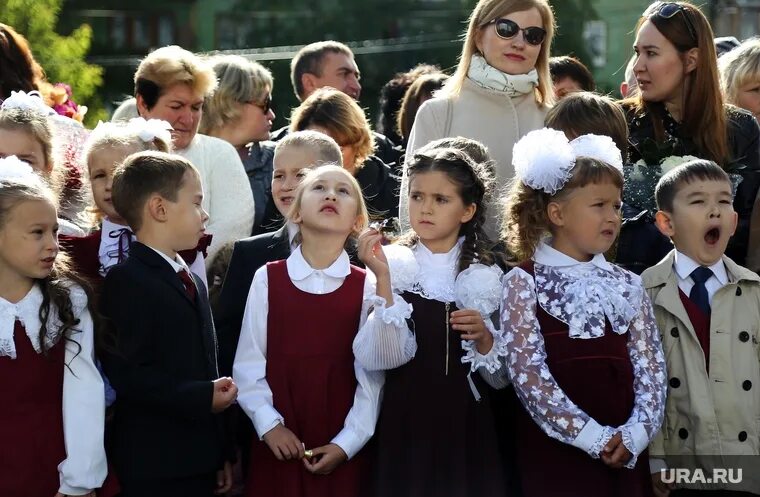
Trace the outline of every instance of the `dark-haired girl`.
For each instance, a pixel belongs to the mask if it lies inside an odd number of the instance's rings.
[[[0,396],[3,400],[0,415],[0,493],[3,497],[93,495],[106,476],[106,463],[103,445],[104,404],[103,383],[93,360],[93,324],[88,306],[88,296],[76,277],[69,273],[58,252],[56,235],[58,224],[54,198],[52,194],[28,165],[13,157],[0,160],[0,311]]]
[[[490,321],[499,304],[501,270],[495,266],[483,228],[491,178],[485,167],[472,161],[465,153],[450,147],[419,152],[407,161],[409,215],[412,228],[397,244],[383,247],[390,269],[392,287],[413,309],[409,329],[397,328],[392,331],[362,328],[354,341],[354,353],[361,364],[369,370],[386,370],[384,396],[376,433],[376,451],[369,495],[386,496],[505,496],[503,467],[497,446],[495,423],[489,403],[489,386],[483,382],[484,377],[495,386],[505,386],[506,375],[498,359],[505,347]]]

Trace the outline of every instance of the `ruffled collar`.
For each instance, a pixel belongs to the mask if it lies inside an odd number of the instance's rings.
[[[417,243],[412,250],[418,266],[417,281],[411,290],[412,291],[428,298],[445,302],[453,302],[455,298],[455,282],[457,274],[457,268],[464,237],[460,237],[455,245],[447,253],[433,253],[421,242]]]
[[[350,260],[344,249],[336,260],[327,268],[320,270],[312,268],[305,259],[302,253],[301,246],[298,246],[291,254],[286,261],[286,265],[289,277],[293,281],[301,281],[315,273],[323,273],[328,276],[334,278],[346,278],[350,273]]]
[[[605,258],[603,254],[596,254],[590,261],[586,262],[579,261],[557,250],[550,245],[552,239],[547,239],[539,244],[533,257],[534,262],[547,266],[560,267],[565,267],[591,265],[607,271],[612,271],[612,266]]]
[[[538,73],[534,68],[528,74],[514,75],[508,74],[501,71],[488,64],[482,55],[473,55],[471,61],[468,73],[468,77],[479,86],[493,91],[501,93],[510,98],[527,94],[532,93],[538,84]]]
[[[42,324],[38,313],[44,297],[38,285],[34,284],[25,297],[15,304],[0,297],[0,357],[5,356],[15,359],[17,357],[14,339],[14,328],[16,319],[21,322],[30,341],[36,351],[40,353],[39,331]],[[51,302],[50,314],[51,318],[45,337],[45,348],[49,349],[58,342],[60,335],[60,321],[58,317],[58,311]],[[70,290],[70,294],[74,315],[78,317],[85,308],[87,303],[86,295],[80,287],[74,285]]]
[[[131,243],[135,240],[135,236],[131,229],[127,226],[115,223],[106,218],[102,221],[101,238],[98,254],[100,265],[99,273],[104,276],[111,267],[124,261],[128,256]]]
[[[612,331],[617,334],[623,334],[627,332],[632,322],[637,316],[643,304],[643,287],[638,276],[608,263],[600,253],[588,262],[579,262],[552,248],[547,244],[542,244],[534,256],[534,271],[538,303],[546,312],[569,326],[569,337],[587,339],[600,337],[604,335],[607,320],[611,325]]]

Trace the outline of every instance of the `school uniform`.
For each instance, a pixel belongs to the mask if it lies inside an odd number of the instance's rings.
[[[199,277],[191,273],[180,257],[175,260],[139,242],[132,242],[128,260],[111,268],[106,276],[102,290],[101,312],[116,334],[117,350],[103,355],[105,370],[119,396],[119,404],[113,420],[113,462],[122,484],[124,496],[212,496],[215,485],[215,472],[222,468],[226,457],[225,428],[222,414],[212,414],[213,380],[218,378],[216,337],[210,313],[206,289]]]
[[[79,495],[101,487],[107,472],[103,441],[104,405],[103,384],[94,363],[93,324],[87,305],[87,296],[81,288],[72,284],[70,288],[73,314],[80,322],[63,337],[59,333],[58,309],[51,303],[44,339],[46,352],[43,356],[39,333],[42,324],[38,313],[44,297],[37,283],[26,296],[15,304],[0,298],[0,396],[3,400],[0,409],[0,494],[4,497],[51,497],[57,493]]]
[[[325,270],[315,270],[305,261],[299,246],[286,260],[270,263],[256,272],[248,298],[233,370],[239,389],[238,403],[251,419],[258,436],[253,442],[246,496],[358,497],[367,469],[361,449],[374,433],[383,382],[383,373],[367,371],[357,363],[352,352],[351,344],[360,326],[394,327],[392,319],[379,319],[367,324],[369,309],[374,306],[385,307],[385,301],[375,295],[374,276],[351,264],[345,251]],[[277,461],[262,437],[279,423],[290,429],[310,449],[331,443],[340,447],[349,458],[329,475],[313,475],[304,468],[302,461]],[[403,316],[395,320],[396,325],[406,326]],[[389,316],[398,311],[392,307],[385,309]]]
[[[504,349],[498,333],[490,325],[490,317],[499,307],[501,269],[475,264],[457,276],[461,241],[447,254],[434,254],[419,242],[413,249],[397,246],[383,247],[391,270],[391,279],[394,290],[400,293],[399,299],[410,309],[410,326],[391,334],[387,330],[363,328],[354,343],[354,350],[361,364],[370,369],[385,370],[386,382],[374,445],[372,470],[366,495],[385,497],[465,496],[500,497],[506,495],[504,465],[498,444],[496,425],[490,403],[492,389],[485,380],[506,376],[499,358]],[[450,315],[458,309],[478,309],[495,337],[494,346],[486,356],[479,354],[473,340],[461,340],[461,334],[449,326]]]
[[[600,253],[588,262],[580,262],[556,250],[547,242],[539,245],[532,259],[511,271],[505,279],[502,324],[509,345],[507,363],[510,378],[523,407],[517,421],[517,455],[523,492],[526,497],[554,495],[592,497],[646,496],[652,494],[646,449],[662,423],[665,401],[665,363],[651,306],[638,276],[608,263]],[[623,469],[611,469],[600,460],[600,452],[617,431],[622,433],[623,443],[632,456]]]
[[[62,249],[71,257],[75,270],[93,284],[94,288],[99,289],[108,270],[128,257],[131,244],[136,238],[132,230],[127,226],[112,222],[108,219],[104,219],[100,228],[84,236],[59,235],[59,242]],[[205,258],[213,236],[205,233],[201,238],[196,248],[180,252],[180,255],[192,272],[201,277],[202,281],[206,284]]]
[[[710,491],[750,492],[760,496],[760,427],[758,423],[760,406],[760,276],[724,256],[710,267],[703,284],[707,299],[701,306],[698,297],[692,291],[697,284],[699,264],[681,252],[673,250],[664,260],[643,273],[642,278],[654,305],[654,311],[667,359],[668,381],[668,396],[663,427],[650,446],[652,472],[670,468],[701,468],[711,477],[713,468],[743,468],[742,482],[681,482],[675,486],[680,491],[693,491],[695,495],[712,495]]]

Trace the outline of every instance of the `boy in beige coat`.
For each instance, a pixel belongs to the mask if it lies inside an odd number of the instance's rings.
[[[732,186],[728,175],[712,161],[695,160],[673,169],[660,179],[655,192],[658,209],[656,223],[661,232],[670,238],[676,247],[660,263],[644,272],[642,278],[653,304],[667,362],[669,385],[663,429],[650,445],[650,463],[656,496],[760,495],[760,347],[760,277],[723,255],[737,224],[737,215],[732,206]]]

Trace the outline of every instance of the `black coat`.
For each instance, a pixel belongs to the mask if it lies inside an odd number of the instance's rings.
[[[734,199],[734,206],[739,218],[739,223],[735,234],[730,241],[725,254],[741,265],[745,263],[748,245],[750,217],[760,184],[760,129],[756,120],[750,113],[732,106],[726,106],[728,134],[731,158],[728,164],[721,164],[727,172],[738,174],[742,177]],[[646,114],[636,114],[630,109],[627,114],[629,125],[630,161],[635,162],[641,159],[640,148],[646,139],[655,137],[654,128],[651,118]],[[667,134],[679,139],[672,155],[690,155],[698,157],[703,156],[689,137],[684,135],[679,125],[665,112],[664,123]],[[632,250],[644,253],[649,249],[643,240],[639,246],[631,247],[619,246],[624,250]]]
[[[195,304],[190,300],[179,277],[171,266],[152,249],[138,242],[133,242],[128,259],[110,270],[104,281],[100,310],[116,337],[116,350],[102,354],[102,361],[107,375],[118,396],[113,424],[113,460],[118,476],[122,481],[169,480],[212,473],[223,466],[228,445],[225,422],[222,414],[212,414],[213,380],[218,379],[216,338],[205,287],[200,279],[194,275],[197,296]]]
[[[399,216],[399,200],[400,178],[392,173],[391,168],[377,157],[369,156],[361,168],[356,171],[354,175],[362,189],[371,219],[382,219]]]

